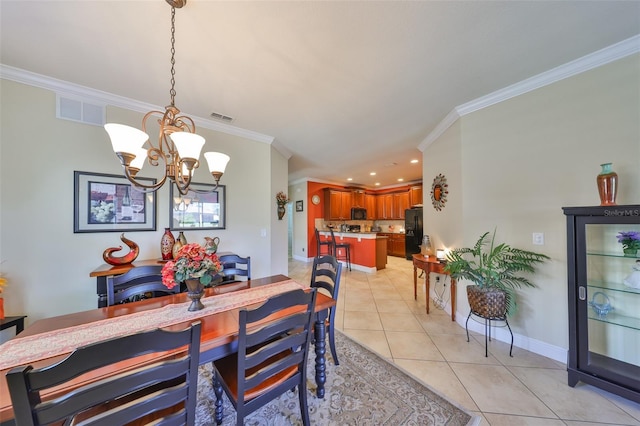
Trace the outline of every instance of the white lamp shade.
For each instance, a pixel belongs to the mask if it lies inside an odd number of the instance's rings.
[[[205,140],[202,136],[192,133],[182,131],[184,132],[173,132],[170,136],[175,145],[179,155],[183,159],[187,158],[198,159],[203,146],[204,146]]]
[[[135,154],[136,150],[142,147],[149,137],[147,134],[140,130],[130,126],[114,123],[106,123],[104,127],[110,138],[114,152],[122,152]]]
[[[136,157],[131,161],[130,166],[130,167],[135,168],[139,170],[141,170],[147,158],[147,150],[143,148],[139,148],[133,153]]]
[[[211,173],[217,172],[224,173],[226,166],[230,159],[228,155],[222,153],[216,152],[207,152],[203,154],[208,163],[209,169]]]

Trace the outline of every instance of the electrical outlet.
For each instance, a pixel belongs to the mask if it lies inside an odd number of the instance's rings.
[[[544,233],[542,233],[534,232],[532,235],[532,244],[535,245],[544,245]]]

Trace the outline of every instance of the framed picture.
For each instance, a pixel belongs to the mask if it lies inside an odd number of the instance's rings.
[[[217,188],[211,184],[205,184],[191,183],[191,190],[185,195],[181,195],[173,183],[170,187],[170,198],[169,221],[171,230],[192,230],[225,229],[226,219],[226,187],[220,184]]]
[[[303,212],[303,200],[299,200],[295,202],[296,213],[297,212]]]
[[[140,191],[128,181],[125,176],[74,171],[74,233],[144,231],[156,231],[156,192],[145,193]],[[137,177],[137,180],[153,185],[157,179]]]

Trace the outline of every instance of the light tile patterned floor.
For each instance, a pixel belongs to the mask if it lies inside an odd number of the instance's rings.
[[[568,387],[566,365],[533,353],[514,347],[513,358],[508,357],[509,346],[503,342],[491,341],[489,358],[484,356],[484,336],[475,334],[467,344],[464,328],[453,322],[444,311],[431,307],[429,316],[425,312],[424,289],[418,291],[418,302],[413,299],[413,271],[411,262],[400,258],[389,257],[386,269],[371,273],[343,270],[336,316],[337,329],[395,363],[447,397],[482,417],[481,425],[501,426],[522,425],[550,426],[559,425],[640,425],[640,405],[588,385],[580,384],[575,388]],[[289,260],[289,276],[304,284],[310,281],[312,263]]]

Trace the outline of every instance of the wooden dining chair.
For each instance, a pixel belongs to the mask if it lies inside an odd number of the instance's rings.
[[[316,299],[316,289],[310,291],[296,290],[271,297],[262,305],[254,309],[242,309],[239,313],[240,326],[237,353],[213,362],[214,369],[213,386],[216,397],[215,421],[218,425],[222,423],[223,389],[237,411],[237,425],[242,425],[246,416],[284,393],[297,387],[302,420],[304,425],[309,425],[306,380],[306,366],[311,335],[310,331]]]
[[[341,275],[342,264],[333,256],[314,257],[310,287],[320,289],[325,289],[332,298],[337,302]],[[339,365],[335,344],[335,305],[329,309],[329,315],[327,316],[326,325],[328,332],[330,349],[335,365]]]
[[[161,276],[162,265],[149,265],[134,268],[121,275],[111,276],[107,277],[107,306],[160,296],[178,293],[180,290],[180,286],[175,286],[169,290],[162,282],[162,274]]]
[[[219,285],[237,282],[243,280],[251,280],[251,261],[250,256],[244,257],[234,254],[229,254],[227,255],[221,255],[219,259],[223,266],[223,270],[218,275],[222,277],[222,281]],[[238,277],[244,277],[241,279]]]
[[[161,425],[193,425],[195,420],[201,325],[198,320],[184,330],[176,331],[157,329],[103,341],[78,348],[63,360],[52,365],[36,369],[31,366],[15,367],[7,373],[6,377],[17,426],[31,426],[55,423],[74,424],[82,421],[97,426],[123,425],[134,421],[145,424],[152,420]],[[98,381],[73,380],[86,373],[90,374],[99,369],[114,371],[113,375]],[[124,361],[144,355],[142,367],[123,369]],[[54,388],[73,381],[74,385],[70,391],[61,394]],[[166,352],[179,351],[174,354]]]

